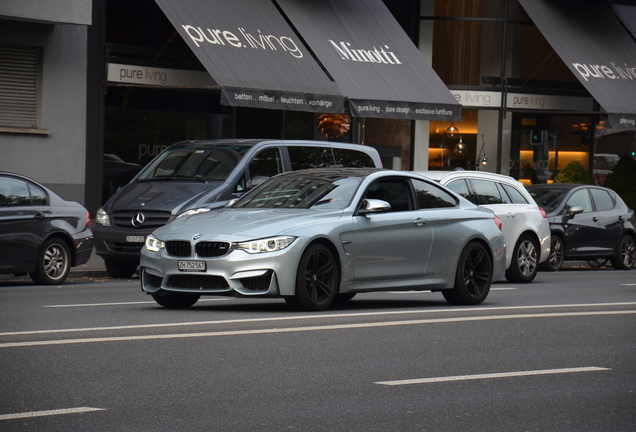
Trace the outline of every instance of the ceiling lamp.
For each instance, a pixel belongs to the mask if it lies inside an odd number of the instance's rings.
[[[467,151],[467,146],[463,143],[461,135],[460,134],[460,139],[458,143],[455,145],[454,152],[456,155],[461,156],[465,155]]]
[[[335,139],[340,137],[350,130],[351,124],[351,119],[349,115],[341,114],[322,114],[317,117],[317,127],[328,139]]]
[[[446,137],[451,138],[455,138],[459,135],[459,131],[455,125],[451,121],[451,125],[446,129],[445,133]]]

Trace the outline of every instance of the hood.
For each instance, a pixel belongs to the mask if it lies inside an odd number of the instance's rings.
[[[212,240],[239,241],[260,238],[282,234],[302,226],[331,221],[339,219],[343,215],[343,210],[325,211],[306,209],[221,209],[179,218],[155,231],[154,235],[161,240],[191,239],[195,234],[201,234],[200,240]]]
[[[218,188],[221,183],[205,183],[193,181],[140,181],[142,182],[129,183],[111,197],[106,205],[107,211],[128,210],[151,210],[172,211],[180,207],[185,203],[198,199],[200,195],[206,194]]]

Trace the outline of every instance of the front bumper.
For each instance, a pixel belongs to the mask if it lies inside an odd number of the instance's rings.
[[[145,242],[130,241],[131,237],[145,238],[155,230],[153,229],[137,229],[133,230],[114,227],[105,227],[96,223],[93,230],[95,241],[95,247],[96,253],[104,259],[124,261],[134,263],[139,263],[140,257],[140,252]]]
[[[180,258],[168,256],[165,251],[151,252],[142,247],[140,263],[140,277],[142,290],[150,294],[166,291],[198,294],[203,295],[222,295],[270,297],[293,296],[295,292],[295,276],[303,244],[293,244],[282,251],[252,255],[237,249],[222,257],[212,258]],[[178,261],[204,261],[206,266],[205,272],[191,272],[179,271]]]

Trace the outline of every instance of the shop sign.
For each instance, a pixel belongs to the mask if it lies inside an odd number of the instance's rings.
[[[199,71],[159,68],[148,67],[136,65],[109,63],[107,71],[107,81],[113,83],[119,83],[145,85],[162,87],[195,88],[206,88],[219,87],[207,71]]]
[[[511,109],[559,110],[586,111],[593,111],[593,99],[588,97],[577,97],[553,95],[545,95],[518,93],[506,93],[506,108]],[[459,90],[451,90],[452,94],[459,103],[464,107],[489,108],[501,108],[501,92],[483,91]]]

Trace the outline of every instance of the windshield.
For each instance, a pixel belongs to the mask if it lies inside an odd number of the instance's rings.
[[[541,188],[535,189],[529,191],[536,203],[546,211],[546,213],[551,213],[557,209],[560,205],[567,193],[569,189],[555,188]]]
[[[209,148],[183,147],[169,148],[142,171],[137,181],[160,180],[189,180],[206,182],[211,181],[224,181],[250,147],[246,146],[217,146]]]
[[[253,192],[245,196],[232,207],[239,208],[262,208],[343,209],[349,205],[362,179],[355,177],[340,178],[332,180],[321,178],[293,178],[285,177],[279,179],[275,178],[265,183]]]

